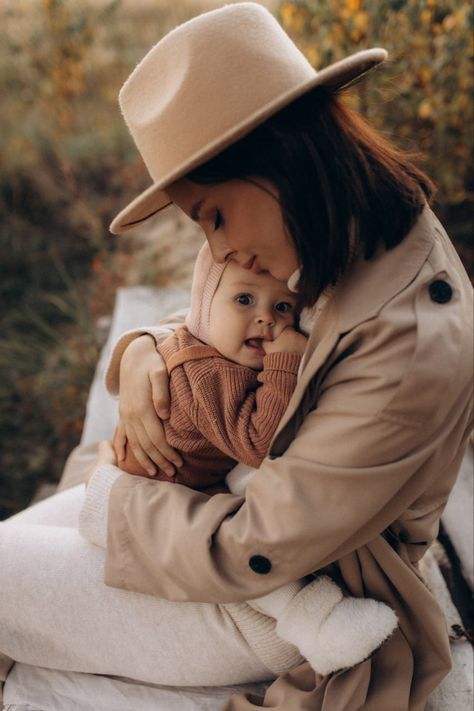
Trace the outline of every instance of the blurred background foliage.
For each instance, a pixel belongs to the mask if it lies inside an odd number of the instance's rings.
[[[472,232],[472,210],[474,189],[473,142],[473,39],[474,17],[472,5],[461,0],[323,0],[309,0],[305,2],[282,2],[278,8],[282,24],[316,68],[341,59],[349,53],[375,46],[387,48],[389,60],[356,86],[351,98],[358,109],[400,146],[409,149],[420,149],[426,156],[424,167],[440,188],[436,206],[439,215],[447,221],[454,236],[465,243],[467,260],[468,239]]]
[[[171,211],[120,239],[111,238],[106,227],[116,212],[150,183],[120,115],[116,101],[119,87],[145,52],[173,26],[222,2],[184,0],[3,0],[0,6],[0,196],[1,302],[0,371],[0,519],[24,507],[41,481],[57,481],[68,453],[80,438],[88,390],[117,287],[142,283],[161,285],[188,278],[197,242],[189,224]],[[473,271],[472,221],[474,196],[472,114],[473,10],[469,3],[458,0],[312,0],[301,2],[271,2],[267,4],[316,69],[370,45],[387,47],[390,61],[353,87],[347,99],[402,148],[422,150],[426,157],[424,167],[440,188],[434,208],[447,227],[468,270]]]

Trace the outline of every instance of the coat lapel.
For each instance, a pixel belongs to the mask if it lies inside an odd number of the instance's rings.
[[[294,438],[302,422],[310,410],[315,407],[321,382],[326,372],[326,367],[331,361],[331,354],[336,348],[338,341],[338,333],[336,329],[330,329],[314,349],[306,365],[303,369],[292,397],[277,430],[270,448],[270,456],[281,456]]]
[[[341,335],[347,333],[361,323],[375,316],[388,301],[405,288],[416,277],[433,246],[433,234],[440,224],[427,204],[402,242],[391,250],[380,248],[370,260],[358,258],[336,287],[332,296],[310,334],[297,385],[270,447],[270,456],[280,456],[287,449],[308,412],[315,408],[321,383],[333,360],[330,355],[336,351]]]

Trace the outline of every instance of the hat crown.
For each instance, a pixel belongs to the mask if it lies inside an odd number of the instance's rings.
[[[320,84],[337,90],[350,84],[387,58],[387,52],[381,48],[361,50],[316,72],[271,14],[263,6],[250,2],[231,4],[202,14],[175,28],[155,45],[134,70],[120,92],[120,106],[125,120],[153,180],[153,184],[117,215],[110,227],[113,233],[122,232],[147,219],[171,203],[166,191],[168,186],[243,137],[275,113]]]
[[[135,69],[120,91],[119,100],[125,120],[149,171],[155,181],[189,159],[193,152],[198,155],[203,145],[209,145],[219,136],[219,149],[222,149],[222,137],[227,131],[234,136],[239,122],[246,123],[250,117],[275,98],[304,84],[317,73],[269,12],[257,3],[237,3],[202,14],[177,27],[156,44]]]

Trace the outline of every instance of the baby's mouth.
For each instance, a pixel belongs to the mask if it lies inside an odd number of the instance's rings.
[[[265,355],[265,351],[262,346],[263,340],[262,338],[249,338],[251,339],[246,339],[245,342],[246,347],[250,348],[260,355]]]

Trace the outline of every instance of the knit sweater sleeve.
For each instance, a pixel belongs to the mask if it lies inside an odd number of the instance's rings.
[[[258,387],[255,388],[255,373],[248,368],[237,367],[231,363],[226,367],[221,364],[215,368],[209,368],[193,386],[194,403],[193,408],[193,418],[200,432],[221,451],[238,461],[253,467],[258,467],[266,455],[275,431],[286,409],[296,384],[298,369],[301,357],[296,353],[279,353],[267,354],[263,360],[263,370],[257,375]]]

